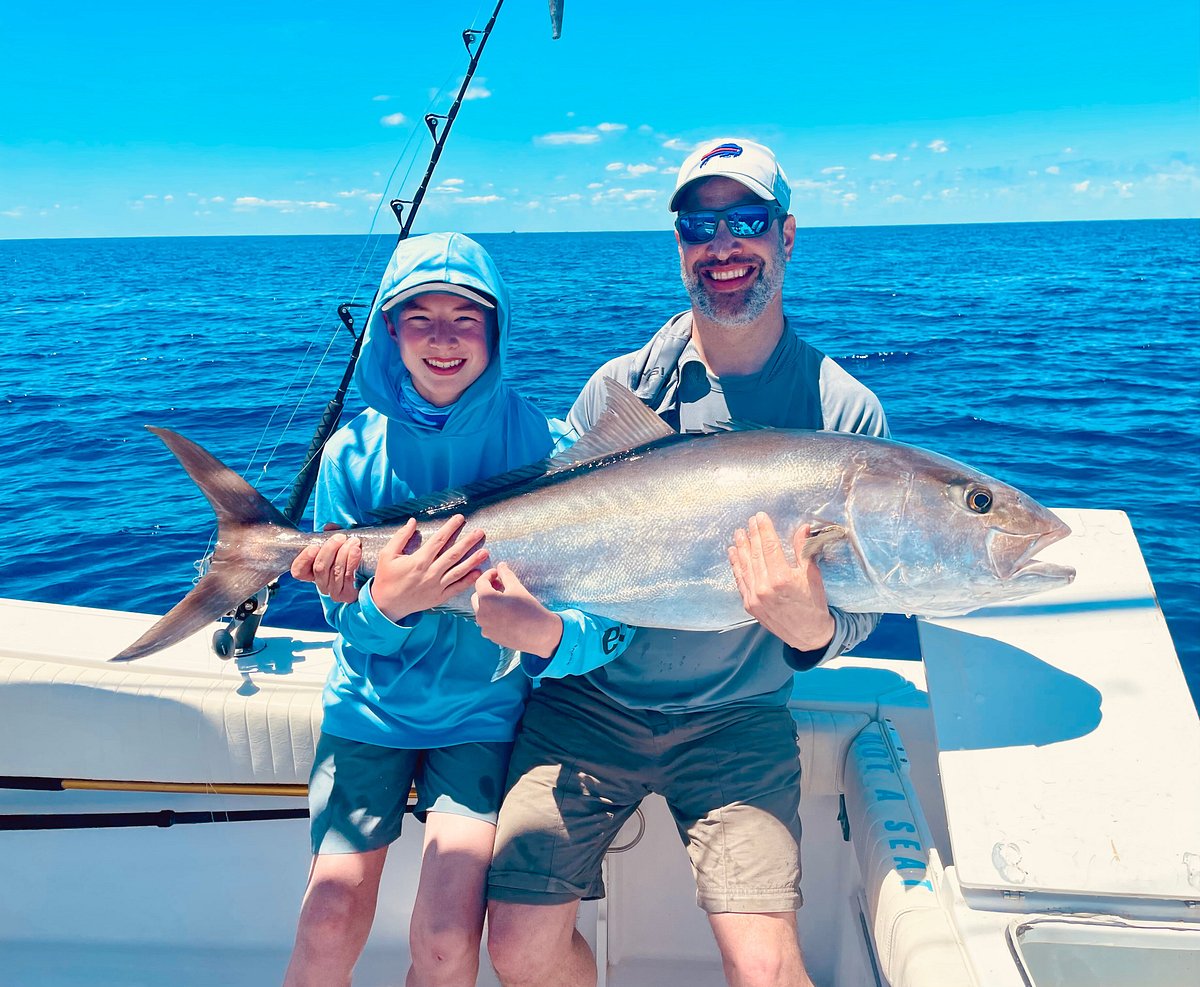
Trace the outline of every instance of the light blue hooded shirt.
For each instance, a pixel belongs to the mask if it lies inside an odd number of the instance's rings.
[[[354,379],[368,408],[336,433],[325,447],[316,490],[315,525],[369,523],[371,511],[500,473],[548,456],[554,440],[545,415],[505,383],[503,369],[510,336],[509,294],[491,258],[477,243],[460,234],[430,234],[405,240],[397,247],[386,270],[367,327]],[[334,648],[336,659],[324,689],[324,730],[335,736],[385,747],[416,749],[475,742],[511,741],[531,683],[524,675],[510,675],[493,684],[490,680],[498,659],[498,648],[483,638],[474,622],[430,610],[393,623],[373,604],[368,581],[353,604],[338,604],[322,597],[327,620],[338,633]],[[495,299],[498,339],[488,368],[453,405],[439,429],[400,396],[409,375],[383,320],[381,307],[399,292],[424,283],[453,283],[471,288]]]

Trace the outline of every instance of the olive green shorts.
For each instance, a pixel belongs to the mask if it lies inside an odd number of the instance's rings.
[[[794,722],[786,707],[739,706],[678,714],[632,709],[613,701],[581,677],[545,681],[531,695],[510,762],[507,793],[500,812],[488,893],[493,900],[529,904],[552,904],[603,897],[602,859],[618,832],[645,796],[655,791],[665,798],[691,859],[697,883],[697,903],[707,912],[783,913],[800,907],[800,770]]]
[[[470,743],[431,749],[393,749],[322,734],[317,746],[309,786],[311,844],[313,854],[363,853],[389,845],[399,837],[411,789],[415,784],[418,798],[413,814],[424,823],[427,812],[445,812],[495,823],[512,743]]]

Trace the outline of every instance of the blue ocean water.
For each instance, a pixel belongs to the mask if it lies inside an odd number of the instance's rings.
[[[321,410],[337,384],[352,341],[334,314],[339,302],[355,301],[360,322],[395,238],[374,236],[0,241],[0,492],[10,543],[0,559],[0,596],[163,613],[188,589],[212,532],[208,507],[145,424],[166,425],[201,443],[282,504]],[[884,402],[895,437],[955,457],[1019,486],[1048,506],[1122,509],[1132,519],[1194,697],[1200,698],[1200,581],[1193,561],[1200,544],[1195,495],[1200,457],[1200,221],[1162,221],[801,229],[785,290],[787,311],[804,336],[872,388]],[[512,287],[515,312],[512,367],[517,384],[549,412],[561,414],[599,362],[636,347],[686,302],[670,232],[480,235]],[[280,626],[324,626],[311,589],[285,580],[266,620]]]

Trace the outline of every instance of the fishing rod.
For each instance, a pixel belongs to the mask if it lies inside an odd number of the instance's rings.
[[[338,318],[354,339],[347,365],[334,395],[326,405],[304,457],[303,464],[294,481],[283,514],[294,524],[299,524],[315,486],[323,447],[338,426],[365,335],[363,331],[355,332],[352,308],[373,308],[378,296],[378,288],[369,306],[346,302],[338,306]],[[484,29],[463,29],[462,38],[469,57],[469,63],[455,99],[446,114],[426,113],[424,120],[433,142],[428,164],[421,182],[411,200],[393,198],[389,204],[400,226],[397,243],[408,238],[455,120],[465,97],[504,0],[498,0]],[[233,611],[230,623],[213,634],[212,647],[218,656],[246,655],[254,652],[254,638],[270,599],[278,585],[277,580],[245,600]],[[560,38],[564,0],[549,0],[552,39]]]

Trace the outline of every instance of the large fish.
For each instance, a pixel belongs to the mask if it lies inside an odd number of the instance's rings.
[[[807,523],[814,529],[804,552],[818,560],[829,602],[845,610],[945,616],[1067,585],[1075,570],[1035,559],[1036,552],[1070,534],[1065,524],[1022,492],[950,459],[890,440],[838,432],[733,427],[704,435],[678,435],[623,386],[608,380],[607,409],[596,427],[564,453],[540,465],[382,511],[377,524],[353,529],[363,542],[363,574],[371,573],[380,550],[409,516],[419,521],[409,552],[455,512],[485,531],[491,558],[507,561],[529,590],[553,608],[573,607],[629,624],[689,630],[721,630],[751,622],[736,588],[727,555],[735,531],[757,510],[771,516],[790,555],[793,531]],[[304,546],[329,536],[298,531],[247,483],[190,440],[164,429],[155,429],[209,500],[218,516],[218,542],[209,570],[185,598],[114,661],[149,655],[199,630],[283,573]],[[445,608],[470,614],[468,594],[461,594]]]

